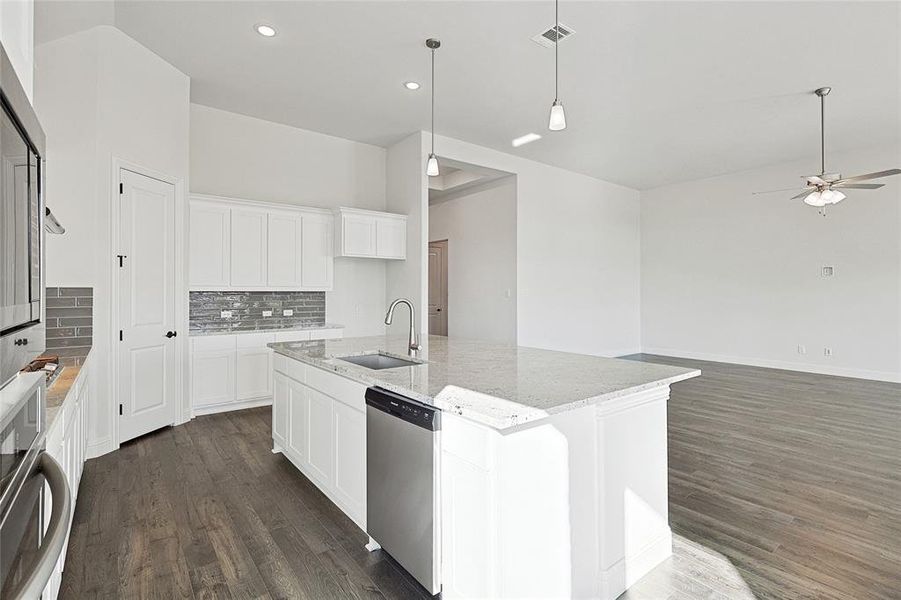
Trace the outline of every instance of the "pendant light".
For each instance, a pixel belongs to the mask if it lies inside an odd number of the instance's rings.
[[[435,111],[434,107],[435,95],[435,52],[440,46],[440,40],[430,38],[426,40],[426,45],[431,51],[431,150],[428,156],[426,172],[428,176],[439,176],[439,166],[437,157],[434,151],[434,144],[435,134],[434,119]]]
[[[548,129],[552,131],[559,131],[566,128],[566,120],[563,104],[559,101],[558,94],[559,67],[558,54],[558,48],[560,39],[559,24],[559,0],[555,0],[554,48],[555,52],[555,98],[550,109]]]

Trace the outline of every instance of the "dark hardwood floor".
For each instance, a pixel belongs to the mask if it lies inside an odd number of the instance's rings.
[[[850,600],[901,599],[901,385],[640,354],[632,359],[703,369],[701,377],[674,385],[668,407],[670,523],[676,537],[674,556],[624,596],[632,600],[651,598],[740,598]]]
[[[675,535],[674,555],[624,595],[622,600],[736,600],[748,598],[850,600],[901,599],[901,389],[899,385],[653,356],[631,358],[701,368],[703,376],[674,386],[669,408],[670,518]],[[75,514],[61,596],[67,599],[102,598],[424,598],[427,594],[386,555],[365,551],[366,536],[281,455],[272,455],[268,408],[208,416],[145,436],[110,454],[87,462]]]
[[[430,597],[381,550],[370,554],[363,547],[369,538],[282,456],[271,453],[270,408],[259,408],[198,418],[184,425],[161,430],[124,445],[119,451],[88,461],[81,484],[60,595],[64,599],[160,598],[409,599]]]

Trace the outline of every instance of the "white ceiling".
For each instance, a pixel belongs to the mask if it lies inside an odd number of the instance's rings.
[[[38,0],[36,35],[39,43],[99,22],[112,23],[191,76],[194,102],[385,147],[416,129],[428,130],[429,56],[423,40],[436,36],[443,42],[437,57],[436,132],[640,189],[797,159],[810,159],[810,173],[818,172],[818,103],[810,91],[825,84],[835,88],[827,103],[827,144],[835,152],[897,142],[901,136],[900,2],[560,2],[560,19],[578,32],[560,45],[560,96],[565,105],[569,129],[555,133],[546,131],[547,112],[553,97],[553,52],[529,40],[554,22],[552,1],[301,2],[129,1],[63,4]],[[533,130],[544,138],[514,150],[510,140]],[[258,22],[272,23],[280,32],[266,40],[251,29]],[[407,79],[421,82],[423,87],[414,93],[401,86]]]

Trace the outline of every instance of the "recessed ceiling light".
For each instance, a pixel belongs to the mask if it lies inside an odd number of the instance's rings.
[[[534,133],[530,133],[514,139],[512,142],[513,147],[518,147],[535,141],[541,139],[541,135]]]
[[[408,81],[404,83],[404,87],[409,90],[416,90],[420,88],[420,84],[414,81]]]
[[[264,24],[255,25],[255,30],[261,35],[265,37],[274,37],[277,32],[274,27]]]

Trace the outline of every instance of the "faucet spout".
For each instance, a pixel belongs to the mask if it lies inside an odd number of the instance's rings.
[[[410,320],[409,321],[409,332],[408,355],[414,358],[421,347],[417,340],[415,329],[415,310],[411,301],[405,298],[398,298],[391,303],[386,313],[385,322],[386,325],[391,325],[393,320],[394,311],[398,304],[405,304],[409,309]]]

